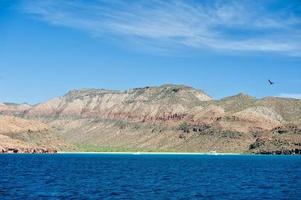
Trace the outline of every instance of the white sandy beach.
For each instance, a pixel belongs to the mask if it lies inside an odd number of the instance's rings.
[[[135,155],[241,155],[243,154],[235,153],[224,153],[206,152],[58,152],[58,154],[118,154]]]

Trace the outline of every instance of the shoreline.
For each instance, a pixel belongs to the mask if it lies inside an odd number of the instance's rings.
[[[300,156],[300,154],[266,154],[246,153],[224,153],[204,152],[70,152],[60,151],[62,152],[50,153],[15,153],[9,152],[11,153],[0,153],[0,155],[54,155],[58,154],[62,155],[66,154],[73,155],[78,155],[82,154],[82,155],[86,154],[95,155],[146,155],[177,155],[186,156],[184,155],[191,156],[219,156]]]
[[[114,154],[119,155],[117,154],[132,155],[253,155],[253,154],[235,153],[223,153],[205,152],[57,152],[57,154]]]

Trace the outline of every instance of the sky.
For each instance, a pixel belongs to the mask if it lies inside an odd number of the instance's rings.
[[[267,96],[277,96],[295,98],[301,98],[301,0],[284,1],[280,0],[231,0],[227,1],[213,0],[131,0],[88,0],[45,0],[41,1],[29,0],[0,0],[0,102],[28,103],[35,104],[63,94],[73,89],[86,88],[102,88],[120,90],[137,87],[162,85],[168,83],[188,85],[204,91],[214,98],[218,99],[242,92],[260,98]],[[274,81],[275,85],[269,85],[268,79]]]

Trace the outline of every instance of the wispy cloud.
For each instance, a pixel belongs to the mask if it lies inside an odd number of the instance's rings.
[[[226,52],[239,52],[243,51],[268,52],[274,52],[288,55],[301,56],[301,19],[300,15],[294,13],[288,8],[275,10],[266,8],[265,1],[211,1],[177,0],[171,1],[159,0],[139,1],[113,0],[107,1],[103,0],[85,1],[80,0],[74,1],[67,1],[52,0],[36,1],[28,0],[23,3],[22,9],[27,13],[52,24],[69,27],[85,31],[96,37],[110,37],[118,39],[124,39],[158,47],[168,49],[179,47],[186,47],[198,49],[209,49]]]
[[[278,97],[289,98],[301,99],[301,93],[285,93],[278,95]]]

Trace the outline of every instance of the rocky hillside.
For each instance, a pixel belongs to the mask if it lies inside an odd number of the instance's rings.
[[[88,150],[101,151],[109,150],[170,151],[208,151],[231,152],[289,152],[293,153],[301,149],[301,120],[301,100],[270,97],[260,99],[244,94],[240,94],[219,100],[214,100],[204,92],[187,86],[179,85],[163,85],[158,87],[148,87],[131,89],[126,91],[116,91],[101,89],[87,89],[70,91],[65,95],[34,106],[26,105],[0,104],[0,113],[7,115],[13,115],[32,120],[42,122],[48,126],[47,130],[66,143],[66,150]]]
[[[0,152],[26,152],[39,153],[53,152],[57,149],[59,149],[67,145],[56,136],[52,132],[51,128],[46,124],[36,120],[32,120],[24,119],[18,117],[8,116],[0,116]]]
[[[49,130],[49,126],[41,122],[33,120],[22,119],[20,118],[8,116],[0,116],[0,134],[20,133],[21,132],[36,132],[47,131]]]

